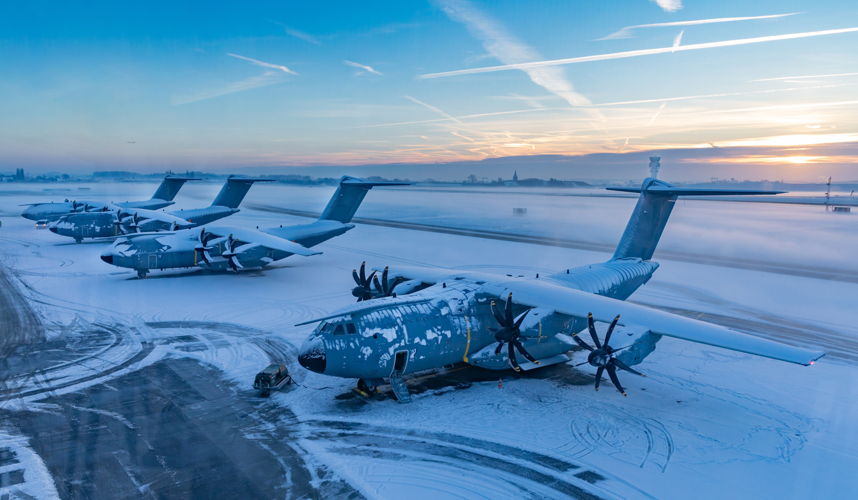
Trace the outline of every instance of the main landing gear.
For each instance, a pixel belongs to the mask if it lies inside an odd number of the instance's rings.
[[[366,382],[368,381],[360,377],[354,390],[354,391],[364,397],[370,397],[377,392],[378,384],[371,382]]]
[[[146,278],[147,274],[148,274],[148,270],[142,269],[138,269],[137,271],[137,275],[138,279],[142,279]]]

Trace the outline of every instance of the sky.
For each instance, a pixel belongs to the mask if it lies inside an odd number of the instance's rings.
[[[410,1],[318,2],[0,2],[0,170],[54,171],[224,169],[405,163],[425,164],[430,177],[432,164],[530,155],[624,155],[636,153],[682,151],[670,158],[705,177],[718,176],[726,165],[750,178],[818,180],[832,174],[858,180],[853,164],[858,156],[858,4],[853,0],[718,2],[698,0],[536,1],[418,0]],[[610,166],[594,162],[593,171],[601,178]]]

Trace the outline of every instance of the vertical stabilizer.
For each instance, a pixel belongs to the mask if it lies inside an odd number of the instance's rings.
[[[667,223],[678,196],[745,195],[771,195],[783,193],[781,191],[716,189],[687,187],[675,187],[668,183],[655,178],[660,166],[660,157],[650,157],[651,176],[645,179],[640,188],[619,188],[609,187],[607,190],[640,193],[638,201],[613,256],[612,260],[627,258],[651,259]]]
[[[636,257],[646,260],[651,259],[674,206],[677,196],[669,191],[665,192],[654,192],[649,189],[656,186],[667,188],[672,187],[668,183],[649,177],[643,181],[640,197],[613,256],[613,260],[631,257]]]
[[[333,220],[345,223],[350,222],[367,193],[373,186],[395,186],[408,185],[408,183],[380,181],[381,182],[373,182],[353,177],[345,176],[341,178],[339,186],[319,218],[323,220]]]
[[[193,180],[200,180],[196,178],[184,177],[169,175],[164,178],[164,179],[153,195],[152,199],[168,201],[172,201],[175,197],[185,182]]]
[[[243,200],[253,183],[258,182],[270,182],[274,179],[259,178],[239,176],[230,176],[219,192],[212,203],[212,206],[221,206],[231,208],[237,208]]]

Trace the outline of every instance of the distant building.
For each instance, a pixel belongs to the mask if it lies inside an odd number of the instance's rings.
[[[25,180],[24,169],[22,168],[17,168],[15,174],[14,180],[17,182],[20,182]]]

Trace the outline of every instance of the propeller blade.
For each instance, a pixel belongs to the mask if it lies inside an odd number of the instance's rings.
[[[512,300],[512,293],[509,294],[506,300],[505,309],[505,322],[504,326],[511,326],[513,323]]]
[[[384,296],[389,296],[390,292],[388,278],[388,273],[389,271],[388,266],[385,266],[382,275],[381,283],[383,288],[382,289]]]
[[[503,342],[499,342],[495,350],[495,355],[500,355],[500,353],[502,349],[504,344]]]
[[[361,284],[365,286],[368,283],[366,279],[365,269],[366,261],[362,262],[362,263],[360,267],[360,271],[359,275]]]
[[[594,351],[592,350],[594,349],[576,335],[572,335],[572,337],[578,344],[580,346],[585,349],[589,351]]]
[[[595,384],[595,390],[598,391],[601,381],[603,373],[605,368],[603,366],[599,366],[597,369],[596,373]]]
[[[515,371],[522,371],[516,359],[515,354],[514,344],[511,342],[507,344],[508,346],[508,355],[510,363],[512,367]]]
[[[616,367],[612,364],[608,364],[606,368],[611,381],[618,390],[621,393],[625,396],[627,396],[626,392],[620,383],[618,378],[616,374]]]
[[[588,316],[588,329],[592,339],[597,349],[603,347],[599,340],[595,327],[593,317],[591,312]]]
[[[646,375],[634,369],[633,369],[617,358],[612,358],[612,362],[619,368],[621,369],[643,377],[647,376]]]
[[[530,311],[530,309],[529,309],[520,314],[519,316],[514,323],[514,328],[519,329],[523,321],[527,315]]]
[[[377,273],[376,271],[372,271],[372,272],[369,276],[365,278],[365,282],[364,286],[368,289],[369,289],[371,282],[374,280]]]
[[[616,326],[619,319],[620,319],[620,315],[618,314],[613,320],[610,325],[606,333],[604,343],[605,347],[609,346],[610,339],[613,331]],[[609,351],[610,353],[610,348]]]
[[[382,285],[379,281],[377,276],[373,276],[373,283],[379,295],[384,296],[384,291],[382,287]]]
[[[497,310],[495,306],[496,304],[494,300],[492,300],[490,306],[491,304],[491,310],[496,320],[500,326],[505,326],[504,323],[504,318],[502,314]]]
[[[352,271],[352,275],[355,282],[358,286],[361,286],[362,284],[359,278],[359,276],[357,272],[357,270],[353,269]]]
[[[522,343],[518,339],[514,339],[513,343],[518,351],[529,361],[535,364],[539,365],[541,363],[533,357],[524,347]]]

